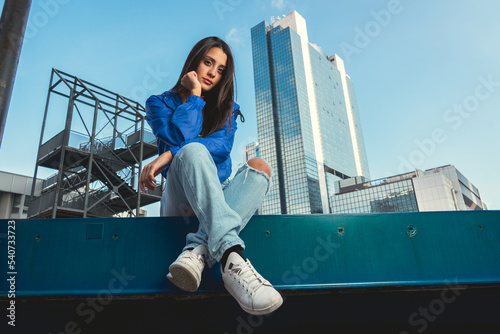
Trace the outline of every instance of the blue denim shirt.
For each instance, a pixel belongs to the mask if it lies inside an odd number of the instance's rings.
[[[231,174],[232,164],[230,156],[234,140],[234,136],[237,129],[236,119],[239,113],[239,104],[233,103],[233,115],[220,130],[206,137],[198,137],[202,130],[203,122],[203,117],[202,110],[205,105],[205,101],[200,97],[193,95],[189,96],[186,103],[182,104],[179,96],[175,90],[171,90],[159,95],[154,95],[148,98],[146,102],[146,119],[157,139],[158,150],[159,156],[170,149],[174,157],[181,148],[189,143],[196,142],[203,144],[209,151],[216,165],[219,179],[223,183]],[[161,174],[166,178],[169,166],[168,164]],[[230,131],[228,128],[231,120],[231,126]]]

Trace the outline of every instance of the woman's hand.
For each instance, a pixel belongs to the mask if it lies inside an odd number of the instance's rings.
[[[145,193],[145,188],[155,191],[157,187],[156,185],[156,181],[155,177],[173,160],[173,156],[171,151],[167,151],[145,166],[144,167],[142,172],[139,178],[139,185],[141,189],[143,194]]]
[[[182,77],[181,82],[182,86],[184,87],[193,95],[201,96],[202,88],[201,90],[201,85],[198,79],[197,73],[195,71],[191,71],[186,74]]]

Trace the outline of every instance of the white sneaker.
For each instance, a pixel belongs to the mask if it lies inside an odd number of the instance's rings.
[[[205,258],[208,252],[207,247],[201,244],[191,250],[184,250],[173,263],[169,267],[169,272],[166,277],[174,284],[181,289],[185,291],[190,291],[192,292],[197,291],[201,281],[201,275],[205,265]]]
[[[222,277],[225,287],[228,291],[237,301],[244,310],[249,313],[255,315],[262,315],[270,313],[276,310],[282,305],[283,299],[278,291],[254,269],[249,260],[244,260],[237,252],[232,252],[228,257],[225,268],[221,269]]]

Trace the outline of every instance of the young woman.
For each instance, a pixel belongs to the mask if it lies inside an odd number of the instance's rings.
[[[159,157],[144,167],[139,181],[142,191],[156,188],[155,177],[161,172],[167,181],[161,202],[161,216],[171,216],[196,215],[199,221],[198,232],[187,234],[185,247],[180,255],[170,266],[167,278],[180,289],[193,292],[198,289],[205,264],[211,267],[217,262],[221,262],[221,272],[225,287],[246,312],[259,315],[272,312],[282,305],[282,296],[260,275],[243,255],[244,243],[239,234],[263,200],[270,186],[271,171],[267,163],[260,159],[251,159],[239,169],[233,178],[229,179],[232,166],[230,155],[237,126],[237,116],[241,114],[238,106],[234,101],[234,65],[231,50],[224,41],[216,37],[207,37],[196,44],[189,54],[175,87],[163,94],[151,96],[146,103],[147,120],[157,139]]]

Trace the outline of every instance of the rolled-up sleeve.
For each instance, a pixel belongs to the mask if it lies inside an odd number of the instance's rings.
[[[163,97],[154,95],[149,98],[146,102],[146,119],[156,137],[168,147],[178,146],[187,140],[195,138],[202,132],[203,119],[202,110],[206,103],[200,97],[192,95],[187,99],[186,103],[179,105],[175,109],[167,105]]]

